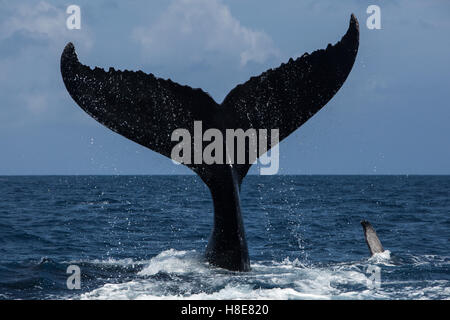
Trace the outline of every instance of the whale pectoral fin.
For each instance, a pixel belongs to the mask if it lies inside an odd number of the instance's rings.
[[[341,40],[335,45],[330,45],[324,50],[318,50],[310,54],[306,54],[295,60],[291,60],[277,68],[269,70],[236,87],[227,95],[222,104],[227,112],[232,116],[235,128],[241,128],[245,129],[254,128],[278,129],[280,142],[303,124],[324,106],[336,93],[344,83],[352,68],[357,54],[359,43],[359,28],[357,19],[352,14],[348,30]],[[251,165],[249,164],[236,166],[241,179],[245,176]],[[270,131],[268,140],[270,144]],[[259,157],[262,152],[258,151]]]
[[[64,83],[70,95],[83,110],[103,125],[125,137],[170,158],[172,148],[177,142],[171,141],[172,132],[179,128],[186,128],[192,135],[194,121],[206,119],[217,107],[216,102],[206,93],[201,90],[180,85],[171,81],[158,78],[140,71],[136,72],[128,71],[116,71],[112,68],[107,72],[99,68],[92,69],[79,62],[73,45],[69,42],[61,55],[61,72]]]
[[[365,239],[371,254],[372,256],[376,253],[380,253],[384,252],[384,250],[380,240],[379,239],[374,228],[373,227],[367,220],[364,220],[360,222],[362,226],[363,227]]]

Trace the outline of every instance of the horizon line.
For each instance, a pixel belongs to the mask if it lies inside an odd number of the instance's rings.
[[[375,173],[313,173],[309,174],[305,173],[288,173],[286,174],[265,175],[255,174],[249,174],[246,176],[273,176],[337,176],[450,176],[450,173]],[[144,174],[141,173],[137,174],[0,174],[0,177],[30,177],[34,176],[39,177],[46,177],[71,176],[75,177],[80,176],[196,176],[194,173],[190,174]]]

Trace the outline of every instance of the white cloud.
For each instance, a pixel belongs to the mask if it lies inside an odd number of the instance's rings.
[[[13,13],[0,24],[0,41],[9,38],[20,32],[25,33],[27,37],[38,39],[44,39],[56,42],[60,42],[68,38],[78,40],[84,47],[89,48],[93,45],[90,34],[84,30],[71,31],[66,28],[66,20],[68,16],[63,7],[57,7],[45,1],[41,1],[37,3],[11,3],[9,7]]]
[[[136,28],[133,33],[133,37],[142,45],[149,60],[152,61],[170,58],[172,62],[187,63],[194,63],[206,60],[215,60],[219,58],[234,59],[242,66],[246,65],[250,61],[260,63],[266,61],[269,57],[278,55],[278,51],[268,35],[260,31],[255,31],[241,25],[239,21],[231,15],[230,9],[218,0],[175,0],[155,23],[150,26]]]
[[[54,36],[61,32],[64,21],[64,16],[62,12],[46,2],[40,2],[34,5],[24,4],[18,4],[16,8],[16,14],[10,17],[3,22],[0,34],[2,38],[7,38],[19,31],[25,31],[31,34],[40,35]]]
[[[92,34],[85,22],[80,30],[67,30],[66,25],[67,14],[65,6],[56,6],[45,1],[20,3],[11,1],[2,3],[2,11],[0,15],[0,72],[0,96],[2,100],[0,107],[0,123],[2,127],[22,126],[34,123],[49,121],[62,121],[71,109],[61,107],[69,102],[59,71],[60,55],[67,41],[75,41],[80,48],[89,49],[92,45]]]

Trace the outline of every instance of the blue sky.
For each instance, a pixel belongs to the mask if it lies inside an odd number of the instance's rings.
[[[67,41],[74,41],[80,60],[86,65],[143,71],[206,90],[219,102],[236,85],[280,63],[338,41],[346,31],[350,14],[355,13],[360,23],[360,49],[355,65],[346,83],[328,105],[280,145],[280,174],[450,174],[450,110],[448,100],[450,77],[450,2],[398,0],[382,1],[289,0],[281,1],[243,0],[103,1],[0,1],[0,174],[153,174],[190,173],[188,169],[173,164],[169,159],[142,147],[104,128],[78,108],[65,90],[59,71],[59,57]],[[81,6],[82,30],[66,30],[66,10],[71,3]],[[381,30],[366,29],[367,8],[372,3],[381,7]]]

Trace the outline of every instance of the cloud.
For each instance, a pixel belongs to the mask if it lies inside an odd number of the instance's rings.
[[[231,15],[230,9],[218,0],[175,0],[155,23],[149,26],[135,28],[133,32],[133,38],[141,44],[149,61],[159,61],[169,58],[173,62],[189,64],[207,61],[216,61],[220,59],[231,59],[238,62],[241,66],[245,66],[248,62],[262,63],[271,57],[279,54],[270,37],[262,31],[255,31],[241,25],[239,21]]]
[[[45,1],[41,1],[37,3],[12,3],[8,9],[12,14],[8,17],[4,19],[0,26],[0,41],[20,35],[30,39],[54,42],[60,42],[68,38],[78,40],[87,48],[92,47],[92,40],[90,34],[86,30],[74,31],[66,29],[66,20],[68,16],[65,11],[65,7],[57,7]]]
[[[2,100],[0,107],[0,125],[4,128],[51,121],[61,121],[71,109],[60,107],[67,104],[67,99],[59,72],[59,61],[61,52],[67,42],[75,40],[83,48],[87,50],[93,45],[92,36],[88,26],[84,23],[81,30],[67,30],[66,25],[67,14],[65,6],[56,6],[45,1],[37,2],[8,2],[2,3],[2,11],[0,15],[0,74],[0,96]]]
[[[17,32],[22,31],[28,32],[32,35],[45,35],[53,37],[61,33],[64,20],[64,14],[62,12],[46,2],[40,2],[34,5],[20,4],[16,7],[16,14],[3,21],[0,33],[1,38],[7,38]]]

